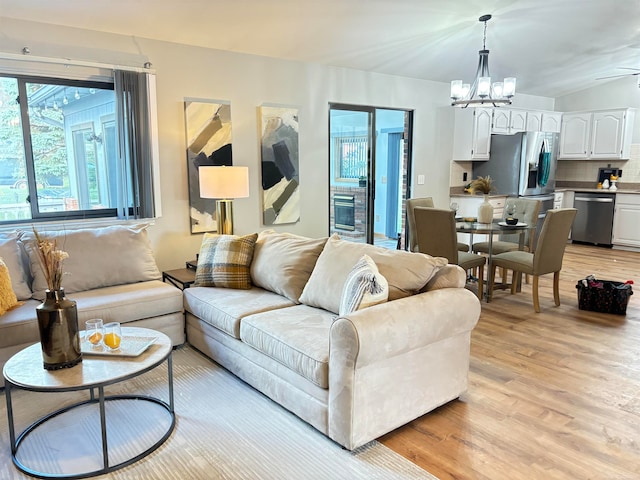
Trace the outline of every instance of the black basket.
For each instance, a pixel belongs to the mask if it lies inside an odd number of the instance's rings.
[[[605,280],[597,280],[591,276],[583,280],[578,281],[576,287],[578,291],[578,303],[579,309],[605,313],[625,315],[629,298],[633,293],[631,284],[627,283]]]

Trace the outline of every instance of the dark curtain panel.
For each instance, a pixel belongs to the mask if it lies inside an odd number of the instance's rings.
[[[148,85],[147,74],[129,71],[114,70],[114,84],[118,133],[119,159],[120,157],[118,215],[122,218],[151,218],[155,217],[153,182],[152,142],[151,133]]]

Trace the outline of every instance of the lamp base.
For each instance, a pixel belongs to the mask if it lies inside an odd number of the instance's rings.
[[[216,206],[216,210],[217,230],[219,234],[233,234],[233,200],[218,200]]]

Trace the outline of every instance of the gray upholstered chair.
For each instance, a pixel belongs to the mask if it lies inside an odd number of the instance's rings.
[[[455,222],[455,211],[421,207],[415,207],[414,212],[416,227],[415,231],[417,239],[418,251],[432,256],[445,257],[452,264],[457,264],[465,270],[478,269],[478,298],[482,300],[483,290],[484,266],[487,260],[484,256],[457,250],[457,236]]]
[[[577,210],[573,208],[548,210],[534,252],[516,251],[507,252],[492,256],[491,270],[489,274],[489,296],[492,297],[496,266],[514,271],[511,287],[511,293],[515,294],[518,282],[516,277],[523,273],[534,276],[532,284],[534,311],[540,312],[538,289],[539,276],[550,273],[554,273],[553,288],[554,301],[556,306],[560,306],[559,289],[559,276],[570,229],[571,229]]]
[[[434,208],[434,203],[432,197],[424,197],[422,198],[412,198],[407,200],[406,208],[408,224],[409,246],[409,250],[413,252],[418,252],[418,247],[415,233],[416,229],[416,223],[414,213],[414,208],[417,207]],[[458,250],[466,252],[470,251],[469,245],[462,242],[457,242],[457,246]]]
[[[532,199],[522,198],[508,198],[505,207],[505,212],[508,212],[510,206],[514,206],[514,212],[513,217],[529,225],[536,225],[541,206],[541,201]],[[502,233],[497,240],[492,241],[492,255],[519,250],[519,233]],[[535,234],[535,229],[531,230],[526,230],[524,234],[524,250],[532,253]],[[473,243],[473,251],[477,253],[489,253],[489,241]]]

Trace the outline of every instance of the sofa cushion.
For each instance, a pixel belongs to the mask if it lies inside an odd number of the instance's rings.
[[[4,313],[18,305],[18,301],[13,289],[9,271],[2,257],[0,257],[0,316],[4,314]]]
[[[272,230],[260,232],[255,247],[254,255],[250,270],[253,284],[284,296],[297,303],[300,296],[312,272],[318,258],[328,238],[313,239],[286,233],[277,233]]]
[[[299,300],[304,304],[321,308],[337,313],[339,310],[343,287],[347,277],[352,267],[364,253],[369,255],[376,264],[381,274],[387,279],[389,286],[389,301],[415,294],[427,283],[438,270],[448,263],[446,258],[438,257],[432,257],[426,254],[387,249],[371,245],[345,241],[334,235],[328,239],[309,280]]]
[[[78,316],[79,328],[84,330],[84,321],[93,318],[102,318],[105,323],[109,321],[117,321],[123,324],[148,318],[166,315],[182,311],[182,291],[166,283],[155,280],[152,281],[106,287],[89,291],[77,292],[71,295],[66,295],[68,299],[76,301]],[[42,303],[38,300],[29,300],[22,305],[9,311],[4,315],[0,317],[0,348],[35,342],[39,341],[36,307]]]
[[[209,234],[204,234],[198,258],[197,267],[194,285],[202,287],[206,286],[239,289],[251,289],[250,266],[253,258],[254,248],[258,235],[256,233],[244,236]]]
[[[212,326],[236,338],[240,338],[240,322],[243,317],[253,314],[288,307],[294,305],[292,301],[280,295],[255,287],[248,290],[240,290],[204,287],[194,287],[184,290],[184,309]]]
[[[31,343],[39,342],[39,332],[36,317],[36,307],[42,302],[35,300],[26,300],[24,304],[6,312],[4,315],[0,316],[0,349]]]
[[[161,274],[156,264],[146,230],[148,224],[126,226],[120,225],[91,229],[56,231],[38,231],[42,237],[52,241],[57,241],[58,248],[70,254],[63,264],[64,275],[62,284],[67,295],[72,293],[110,286],[161,279]],[[33,298],[44,300],[47,286],[46,280],[40,266],[34,233],[30,231],[21,232],[20,238],[29,256],[33,280]]]
[[[389,293],[388,282],[379,272],[375,263],[368,255],[364,255],[354,266],[348,275],[343,289],[339,312],[340,316],[346,315],[352,312],[387,301]]]
[[[18,300],[25,300],[31,298],[32,293],[29,285],[30,281],[30,275],[23,262],[23,252],[20,245],[18,233],[13,232],[0,233],[0,255],[4,260],[10,273],[13,290]]]
[[[183,311],[182,291],[167,283],[157,280],[121,285],[116,285],[87,291],[77,292],[66,297],[71,300],[75,300],[77,304],[79,325],[82,330],[86,320],[92,318],[102,318],[104,322],[117,321],[123,324],[152,317],[156,317]]]
[[[329,331],[335,317],[329,312],[304,305],[298,305],[290,307],[249,316],[242,319],[240,326],[240,337],[244,343],[279,362],[308,380],[323,388],[328,388]]]

